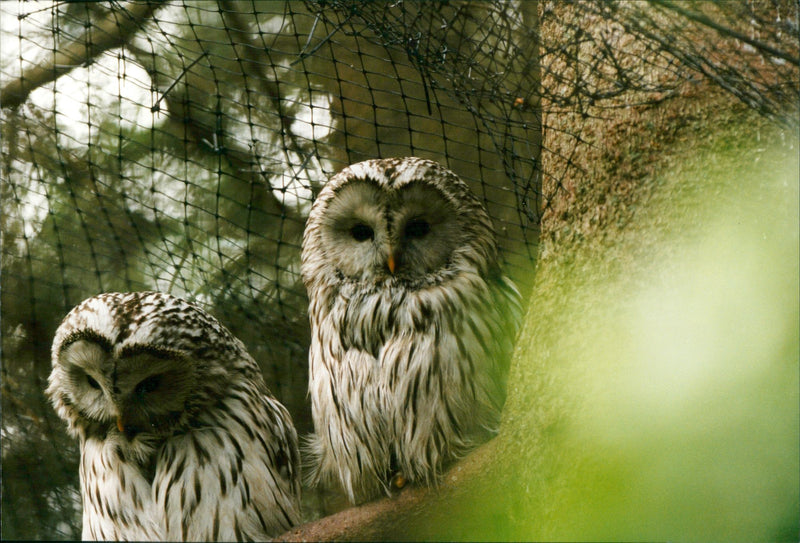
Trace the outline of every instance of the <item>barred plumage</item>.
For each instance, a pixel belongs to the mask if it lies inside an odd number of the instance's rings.
[[[500,273],[493,227],[482,204],[456,175],[433,161],[410,157],[367,161],[348,167],[330,179],[312,207],[304,236],[301,271],[310,299],[309,313],[312,330],[309,386],[315,430],[308,447],[312,458],[311,482],[339,485],[354,503],[390,491],[389,478],[396,473],[413,482],[435,484],[444,467],[496,433],[504,398],[508,360],[519,325],[521,308],[517,289]]]
[[[81,442],[80,480],[83,505],[83,538],[98,540],[220,540],[264,539],[281,533],[300,521],[299,455],[296,432],[286,409],[269,393],[257,365],[237,338],[199,307],[178,298],[155,292],[107,293],[83,301],[66,316],[56,332],[52,348],[52,369],[47,392],[58,414],[67,422],[69,431]]]

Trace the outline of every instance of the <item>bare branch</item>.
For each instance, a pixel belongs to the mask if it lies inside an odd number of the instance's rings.
[[[794,56],[788,53],[775,48],[763,42],[750,37],[728,26],[721,25],[699,12],[689,10],[668,0],[650,0],[651,2],[681,15],[686,18],[715,30],[721,34],[728,37],[734,38],[747,44],[764,53],[784,60],[795,65],[800,65],[800,57]]]
[[[131,2],[128,9],[111,10],[104,19],[94,24],[81,36],[59,50],[54,50],[49,61],[34,66],[22,72],[18,77],[13,79],[0,90],[0,102],[3,108],[15,108],[24,102],[32,91],[57,79],[75,68],[89,64],[99,55],[107,50],[124,45],[131,36],[141,28],[143,22],[148,19],[163,2],[158,0],[143,2]]]

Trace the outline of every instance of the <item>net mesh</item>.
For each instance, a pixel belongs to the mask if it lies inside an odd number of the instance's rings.
[[[371,158],[412,155],[435,159],[456,172],[482,198],[493,219],[507,272],[525,287],[533,273],[542,234],[555,229],[583,168],[577,157],[582,146],[599,145],[585,129],[626,110],[678,98],[684,88],[701,80],[711,81],[779,123],[795,123],[798,99],[798,5],[790,1],[753,1],[724,4],[654,2],[371,2],[351,0],[268,2],[221,0],[214,2],[0,2],[0,103],[2,107],[2,172],[3,538],[77,538],[80,534],[77,450],[42,395],[50,368],[49,346],[61,317],[80,300],[104,291],[159,290],[199,302],[243,340],[262,368],[270,388],[289,409],[301,434],[311,430],[306,394],[308,329],[305,292],[299,277],[300,242],[309,206],[328,177],[348,164]]]

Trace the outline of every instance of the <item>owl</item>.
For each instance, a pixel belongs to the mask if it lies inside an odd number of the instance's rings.
[[[368,500],[408,483],[436,485],[444,467],[496,433],[504,400],[508,362],[522,315],[519,291],[501,272],[493,227],[483,204],[455,174],[435,162],[413,157],[363,161],[348,167],[330,179],[312,206],[303,237],[301,272],[309,297],[309,314],[312,336],[309,354],[309,389],[315,431],[309,438],[310,484],[339,487],[354,504]]]
[[[264,539],[283,532],[300,521],[300,479],[297,435],[287,410],[270,394],[257,365],[242,343],[216,320],[193,303],[157,292],[105,293],[85,300],[68,313],[56,332],[52,348],[52,368],[46,392],[59,416],[66,421],[69,433],[80,440],[80,487],[83,505],[83,540],[219,540]]]

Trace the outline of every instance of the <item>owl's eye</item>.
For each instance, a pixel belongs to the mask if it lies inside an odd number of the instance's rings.
[[[88,374],[86,375],[87,381],[90,387],[95,389],[100,390],[101,387],[97,381],[89,375]]]
[[[418,239],[423,237],[429,233],[430,229],[430,224],[423,219],[412,219],[406,224],[405,231],[405,236],[410,239]]]
[[[152,392],[158,388],[161,382],[161,375],[153,375],[143,380],[136,386],[135,390],[135,394],[141,397],[148,393]]]
[[[374,238],[374,233],[373,229],[369,226],[363,223],[357,223],[350,229],[350,233],[353,239],[359,242],[370,240]]]

